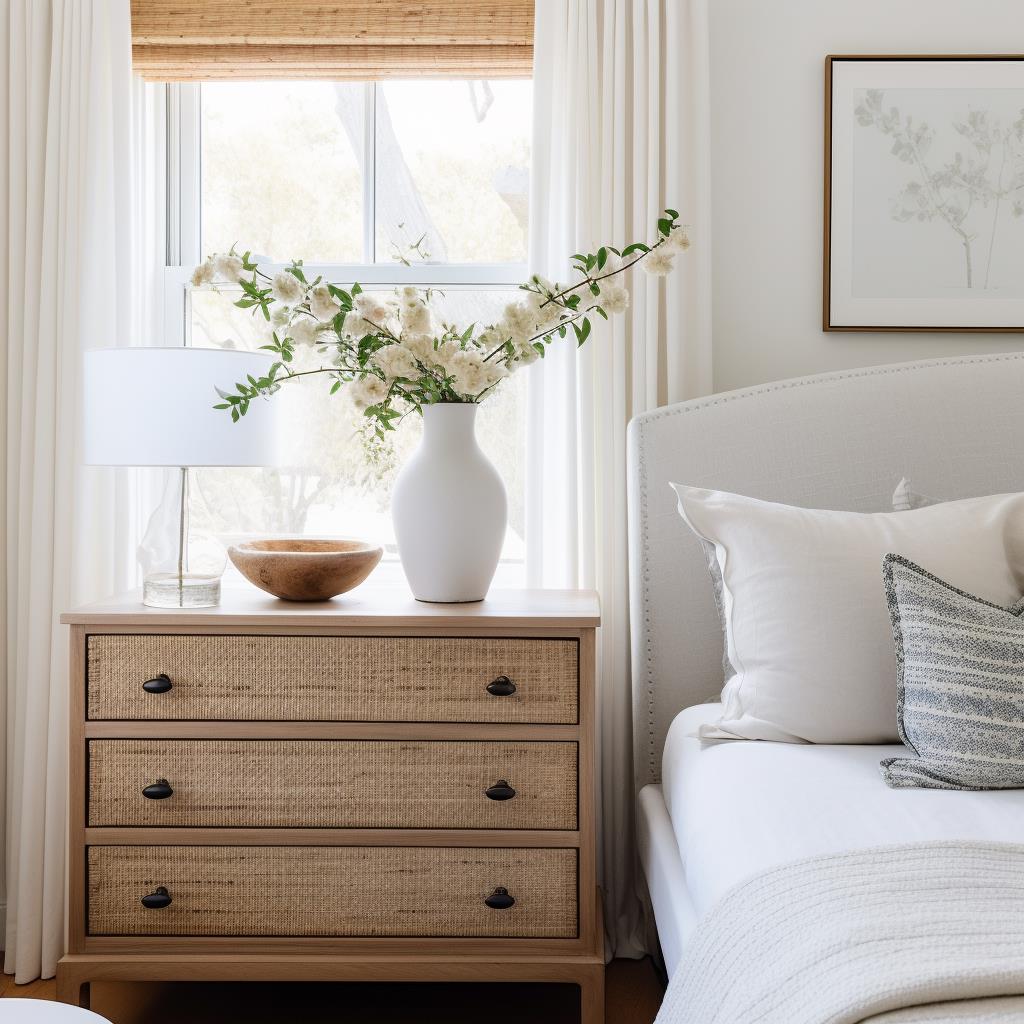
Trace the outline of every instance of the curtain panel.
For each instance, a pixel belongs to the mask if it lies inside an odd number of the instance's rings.
[[[364,81],[395,77],[475,79],[530,76],[532,64],[533,0],[343,0],[131,0],[134,68],[147,80],[184,81],[231,79],[311,78]]]
[[[603,623],[598,642],[598,668],[602,867],[609,949],[616,956],[639,956],[646,950],[635,848],[628,603],[626,483],[626,427],[631,417],[645,410],[708,393],[711,389],[708,47],[706,0],[538,0],[536,9],[534,83],[534,135],[530,228],[531,268],[552,279],[571,281],[567,256],[601,245],[654,240],[657,215],[667,206],[678,210],[694,241],[666,280],[632,271],[630,310],[600,326],[585,347],[556,346],[533,368],[529,398],[526,542],[530,586],[595,588],[601,596]]]
[[[128,471],[83,468],[78,449],[82,350],[130,342],[152,310],[137,301],[151,289],[136,277],[145,260],[139,230],[142,204],[136,179],[142,147],[137,138],[142,85],[131,80],[129,0],[9,0],[4,20],[7,65],[0,186],[0,218],[5,219],[5,258],[0,269],[0,309],[7,329],[0,376],[5,401],[0,412],[0,486],[3,492],[0,556],[0,633],[4,647],[0,668],[5,717],[4,845],[6,889],[5,969],[20,983],[52,975],[64,948],[67,656],[66,630],[57,620],[64,609],[134,584],[135,485]]]

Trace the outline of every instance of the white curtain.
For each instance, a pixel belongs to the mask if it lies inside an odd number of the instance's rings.
[[[0,549],[3,655],[1,666],[6,721],[5,796],[6,925],[4,970],[21,982],[52,975],[64,948],[67,637],[57,618],[68,606],[124,588],[134,582],[130,538],[134,525],[133,481],[125,472],[82,468],[78,448],[80,358],[83,349],[130,342],[142,316],[132,298],[141,259],[132,215],[139,148],[135,134],[143,90],[131,78],[129,0],[7,0],[4,29],[7,64],[0,169],[0,218],[4,218],[6,245],[0,271],[0,311],[5,317],[6,343],[0,369],[4,400],[0,418],[3,545]]]
[[[671,206],[689,226],[694,247],[676,258],[676,268],[667,280],[632,271],[630,309],[624,317],[598,322],[595,336],[580,350],[572,344],[555,345],[532,372],[528,434],[527,563],[530,586],[596,588],[601,595],[603,620],[598,655],[602,821],[601,862],[610,953],[636,957],[646,950],[641,905],[637,895],[629,660],[625,447],[627,422],[639,412],[711,391],[708,54],[706,0],[537,0],[534,55],[534,140],[530,223],[531,269],[563,282],[571,281],[567,256],[601,245],[653,240],[660,211]]]

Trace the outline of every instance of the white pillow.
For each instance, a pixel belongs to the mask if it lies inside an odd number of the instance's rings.
[[[740,738],[823,743],[897,743],[896,668],[892,632],[881,576],[883,556],[892,552],[921,563],[953,585],[1002,606],[1013,604],[1024,590],[1024,494],[999,495],[945,503],[896,513],[853,513],[799,508],[726,493],[673,484],[679,498],[679,513],[701,539],[713,544],[722,575],[728,657],[736,672],[723,689],[723,716],[716,726],[701,727],[704,738]]]

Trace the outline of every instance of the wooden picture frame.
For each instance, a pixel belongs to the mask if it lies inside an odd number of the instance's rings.
[[[827,332],[915,332],[1024,333],[1024,129],[1024,55],[830,55],[825,58],[824,149],[823,330]]]

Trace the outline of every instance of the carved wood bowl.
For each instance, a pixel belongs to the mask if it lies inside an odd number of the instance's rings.
[[[246,578],[257,587],[283,600],[296,601],[323,601],[348,591],[362,583],[377,565],[384,553],[381,547],[355,540],[335,540],[308,538],[251,540],[231,547],[228,553],[233,563]]]

